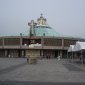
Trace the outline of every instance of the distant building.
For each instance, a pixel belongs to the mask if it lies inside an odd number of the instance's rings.
[[[61,56],[63,58],[67,57],[67,51],[69,46],[76,43],[76,41],[85,41],[85,39],[77,38],[69,37],[61,35],[54,30],[53,28],[48,25],[46,18],[44,18],[42,14],[41,14],[40,18],[37,19],[37,23],[33,22],[35,21],[33,20],[29,23],[28,24],[30,27],[30,31],[28,35],[26,36],[22,35],[22,33],[18,36],[4,36],[0,37],[0,57],[22,57],[33,56],[47,58],[55,58],[59,56]]]

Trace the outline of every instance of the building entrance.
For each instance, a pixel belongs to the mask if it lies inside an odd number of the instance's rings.
[[[52,50],[44,50],[43,53],[43,58],[47,58],[48,59],[56,57],[55,56],[55,52]]]
[[[56,50],[55,53],[55,57],[56,59],[59,55],[62,59],[62,52],[64,51],[60,50]]]
[[[56,52],[55,50],[55,57],[53,58],[57,58],[59,54],[59,53],[58,49]]]

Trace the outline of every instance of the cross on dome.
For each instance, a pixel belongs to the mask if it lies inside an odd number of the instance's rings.
[[[41,12],[41,17],[43,17],[43,14]]]

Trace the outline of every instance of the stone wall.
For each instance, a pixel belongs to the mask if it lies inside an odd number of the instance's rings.
[[[26,50],[26,56],[29,57],[40,57],[40,50]]]

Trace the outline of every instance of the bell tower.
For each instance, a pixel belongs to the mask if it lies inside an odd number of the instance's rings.
[[[34,22],[34,20],[30,20],[32,21],[28,23],[28,26],[30,26],[30,37],[33,36],[35,36],[35,30],[34,29],[37,24],[37,23]]]

